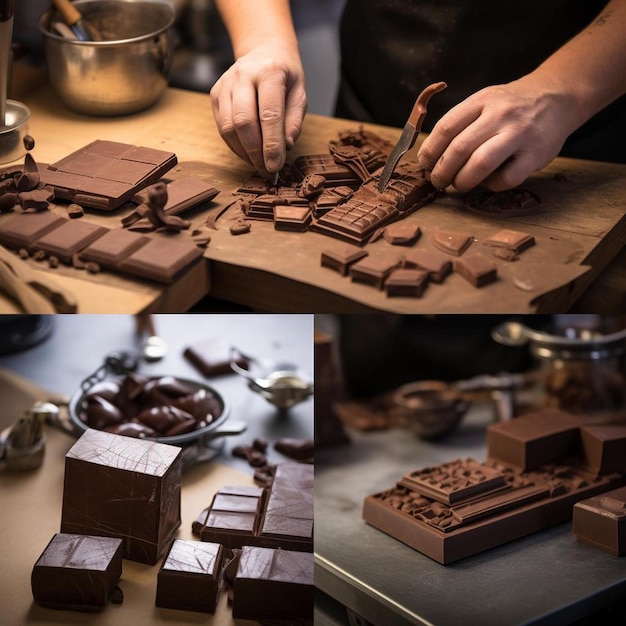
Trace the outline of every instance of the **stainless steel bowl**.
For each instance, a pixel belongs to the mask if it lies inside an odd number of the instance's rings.
[[[50,26],[54,11],[50,10],[44,13],[39,20],[39,28],[43,36],[44,50],[49,78],[58,96],[70,108],[82,114],[111,116],[128,114],[140,111],[154,104],[161,96],[167,87],[173,52],[173,45],[171,28],[175,16],[173,7],[168,2],[161,0],[80,0],[74,3],[85,19],[103,35],[103,41],[80,41],[65,38],[51,31]]]
[[[24,143],[24,138],[28,132],[28,125],[30,114],[29,109],[22,103],[14,100],[7,100],[6,105],[5,126],[0,125],[0,164],[10,163],[19,159],[27,152]]]

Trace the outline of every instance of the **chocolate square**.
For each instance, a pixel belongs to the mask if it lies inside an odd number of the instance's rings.
[[[49,256],[55,256],[65,263],[71,264],[73,255],[83,250],[93,242],[108,232],[107,228],[95,224],[84,220],[70,220],[45,235],[36,241],[30,246],[30,250],[34,252],[42,250]]]
[[[324,250],[321,255],[321,266],[335,270],[343,276],[347,276],[350,265],[363,258],[368,256],[368,252],[357,246],[345,243],[344,247]]]
[[[154,565],[167,548],[180,524],[180,501],[182,474],[182,453],[180,447],[88,429],[66,454],[61,530],[65,532],[120,537],[124,539],[124,558]]]
[[[383,234],[383,238],[389,243],[393,245],[403,245],[407,246],[412,245],[418,240],[421,234],[421,230],[418,225],[409,223],[405,221],[393,223],[386,227]]]
[[[121,261],[125,259],[141,247],[149,242],[151,238],[126,230],[117,228],[109,231],[86,248],[80,254],[82,260],[96,262],[104,267],[115,269]]]
[[[350,267],[349,272],[352,281],[367,284],[375,287],[382,291],[386,279],[392,271],[400,266],[402,262],[400,258],[385,258],[367,257],[359,261]]]
[[[425,249],[420,249],[407,252],[404,262],[404,267],[421,269],[427,272],[430,280],[436,283],[441,283],[446,276],[452,271],[452,262],[448,256],[437,251]]]
[[[473,241],[473,236],[467,233],[444,231],[436,231],[431,237],[431,242],[434,247],[448,254],[455,256],[461,256],[469,247]]]
[[[594,474],[602,474],[614,472],[626,473],[626,430],[626,426],[614,425],[602,425],[600,426],[584,426],[581,430],[584,463]]]
[[[34,600],[40,605],[51,608],[90,611],[104,608],[120,578],[122,571],[122,540],[118,538],[75,534],[57,533],[51,540],[35,564],[31,576],[31,584]]]
[[[390,274],[385,283],[385,289],[388,297],[421,297],[428,281],[428,273],[422,270],[414,269],[396,269]]]
[[[454,270],[476,288],[480,288],[497,280],[497,266],[489,259],[480,254],[476,254],[454,261]]]
[[[498,247],[506,248],[518,254],[535,244],[535,238],[531,235],[521,232],[509,229],[503,229],[483,241],[484,245]]]
[[[313,620],[313,555],[309,553],[247,546],[242,551],[234,583],[233,598],[233,617],[254,620]]]
[[[119,271],[163,283],[170,283],[174,281],[175,277],[187,267],[202,256],[202,250],[188,241],[175,239],[171,236],[153,237],[147,244],[133,253],[118,265]]]
[[[302,232],[306,231],[312,220],[311,212],[308,206],[277,205],[274,208],[273,216],[275,229],[280,230],[285,230]]]
[[[182,540],[177,539],[173,543],[159,570],[157,581],[157,588],[155,604],[160,607],[209,613],[215,612],[219,591],[219,579],[224,550],[220,544]]]
[[[0,223],[0,244],[12,249],[29,248],[36,241],[68,221],[67,219],[56,215],[48,211],[42,211],[33,213],[19,213],[10,217],[6,220]]]

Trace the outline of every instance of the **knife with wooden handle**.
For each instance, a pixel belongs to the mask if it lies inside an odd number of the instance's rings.
[[[418,96],[408,119],[405,125],[399,140],[389,156],[385,164],[379,179],[378,188],[379,193],[383,193],[389,182],[398,163],[403,155],[414,146],[416,140],[427,112],[427,105],[433,95],[445,89],[448,85],[444,82],[439,82],[431,85],[424,89]]]

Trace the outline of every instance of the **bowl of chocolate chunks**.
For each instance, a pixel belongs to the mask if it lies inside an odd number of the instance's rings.
[[[69,415],[75,430],[80,434],[89,428],[122,435],[177,445],[184,445],[219,434],[226,434],[219,430],[229,416],[229,407],[222,396],[213,388],[203,383],[168,375],[162,376],[147,376],[133,372],[129,372],[121,376],[103,380],[81,389],[72,396],[69,405]]]

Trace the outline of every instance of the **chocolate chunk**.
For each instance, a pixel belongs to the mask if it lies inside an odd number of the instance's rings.
[[[494,263],[482,255],[478,254],[474,254],[455,261],[454,266],[454,270],[474,286],[478,288],[493,282],[497,279],[497,269]]]
[[[50,256],[48,260],[49,267],[53,268],[57,268],[59,264],[59,260],[58,257],[54,256]]]
[[[452,271],[452,262],[447,256],[438,252],[424,249],[407,252],[404,261],[404,267],[421,269],[428,273],[429,280],[436,283],[441,283],[446,276]]]
[[[349,269],[352,264],[369,255],[368,252],[357,246],[347,244],[340,248],[328,249],[323,251],[321,255],[321,266],[335,270],[343,276],[348,275]]]
[[[40,176],[37,164],[36,163],[31,154],[27,153],[25,156],[23,169],[20,173],[16,174],[14,179],[16,188],[19,193],[32,191],[38,187],[40,180]]]
[[[83,207],[75,203],[71,203],[68,207],[68,217],[71,219],[76,219],[84,216],[84,211]]]
[[[118,605],[122,604],[124,599],[124,595],[122,590],[119,586],[115,586],[111,594],[110,601],[113,604]]]
[[[389,276],[385,282],[385,289],[388,297],[421,297],[428,282],[428,274],[426,271],[414,269],[395,269]]]
[[[301,232],[305,232],[312,220],[312,216],[309,207],[304,207],[283,205],[279,205],[274,208],[274,225],[276,230],[283,230]]]
[[[123,557],[154,565],[167,549],[180,524],[180,499],[182,476],[182,450],[178,447],[141,439],[133,439],[89,428],[66,454],[61,528],[62,532],[120,537],[124,539]]]
[[[279,549],[274,549],[246,546],[242,550],[234,583],[233,604],[233,618],[260,620],[288,620],[293,623],[299,619],[313,619],[313,554]]]
[[[35,141],[33,137],[30,135],[25,135],[23,138],[23,144],[26,150],[30,150],[34,149],[35,145]]]
[[[182,355],[206,378],[210,378],[233,373],[230,364],[232,356],[238,366],[244,369],[248,368],[249,362],[245,357],[238,353],[231,354],[231,346],[223,340],[219,339],[208,339],[197,342],[192,346],[186,347]]]
[[[44,211],[49,208],[49,204],[54,198],[54,194],[47,189],[35,189],[30,191],[22,191],[18,193],[18,201],[23,211]]]
[[[222,546],[218,544],[177,539],[173,543],[159,570],[157,581],[156,606],[174,609],[214,613],[216,608],[219,591],[219,577],[224,552]]]
[[[121,424],[124,420],[123,416],[120,410],[108,400],[103,397],[96,395],[91,395],[86,397],[83,403],[83,410],[86,418],[85,420],[89,427],[101,430],[116,424]]]
[[[94,262],[87,262],[84,267],[87,271],[88,272],[92,274],[96,274],[100,272],[101,268],[99,264]]]
[[[301,461],[312,458],[314,453],[314,441],[309,439],[287,438],[281,438],[274,445],[274,449],[284,455],[294,460]]]
[[[195,429],[196,425],[195,419],[189,414],[173,406],[157,406],[143,411],[138,414],[136,419],[143,424],[152,428],[162,434],[166,434],[171,437],[174,434],[181,434]],[[176,428],[176,433],[169,432]]]
[[[127,422],[117,425],[108,426],[104,429],[106,432],[127,437],[133,437],[141,439],[148,438],[154,438],[159,436],[159,433],[153,429],[141,424],[133,422]]]
[[[623,452],[626,448],[626,426],[614,425],[591,426],[581,427],[581,434],[584,463],[594,474],[605,474],[613,472],[626,473],[626,456]]]
[[[252,447],[257,450],[264,453],[267,450],[268,444],[267,440],[262,438],[255,438],[253,442]]]
[[[94,611],[104,608],[113,594],[122,572],[122,557],[123,541],[119,538],[78,534],[57,533],[52,539],[35,564],[32,572],[31,583],[34,600],[42,606],[58,609],[66,609],[84,611]]]
[[[398,257],[392,258],[379,258],[367,257],[350,266],[349,273],[352,281],[367,284],[382,290],[386,279],[393,270],[401,266],[402,259]]]
[[[414,244],[419,238],[421,234],[421,230],[419,226],[414,224],[410,224],[406,222],[397,222],[385,227],[383,234],[383,238],[389,243],[393,245],[402,245],[409,246]]]
[[[114,269],[125,259],[140,248],[150,242],[149,237],[121,229],[111,229],[106,233],[88,246],[81,253],[81,260],[95,262],[106,268]]]
[[[244,234],[250,232],[251,228],[251,224],[247,221],[243,220],[237,220],[231,224],[229,230],[232,235],[237,235]]]
[[[526,233],[508,229],[503,229],[483,240],[484,245],[508,249],[518,254],[535,244],[535,240],[533,236]]]
[[[442,231],[436,231],[431,237],[431,242],[434,247],[448,254],[455,256],[461,256],[469,247],[473,241],[472,235],[465,233]]]
[[[497,217],[516,217],[532,215],[543,211],[541,199],[531,191],[519,188],[501,192],[494,192],[479,188],[474,190],[465,196],[465,206],[470,211],[482,215],[489,215]]]

